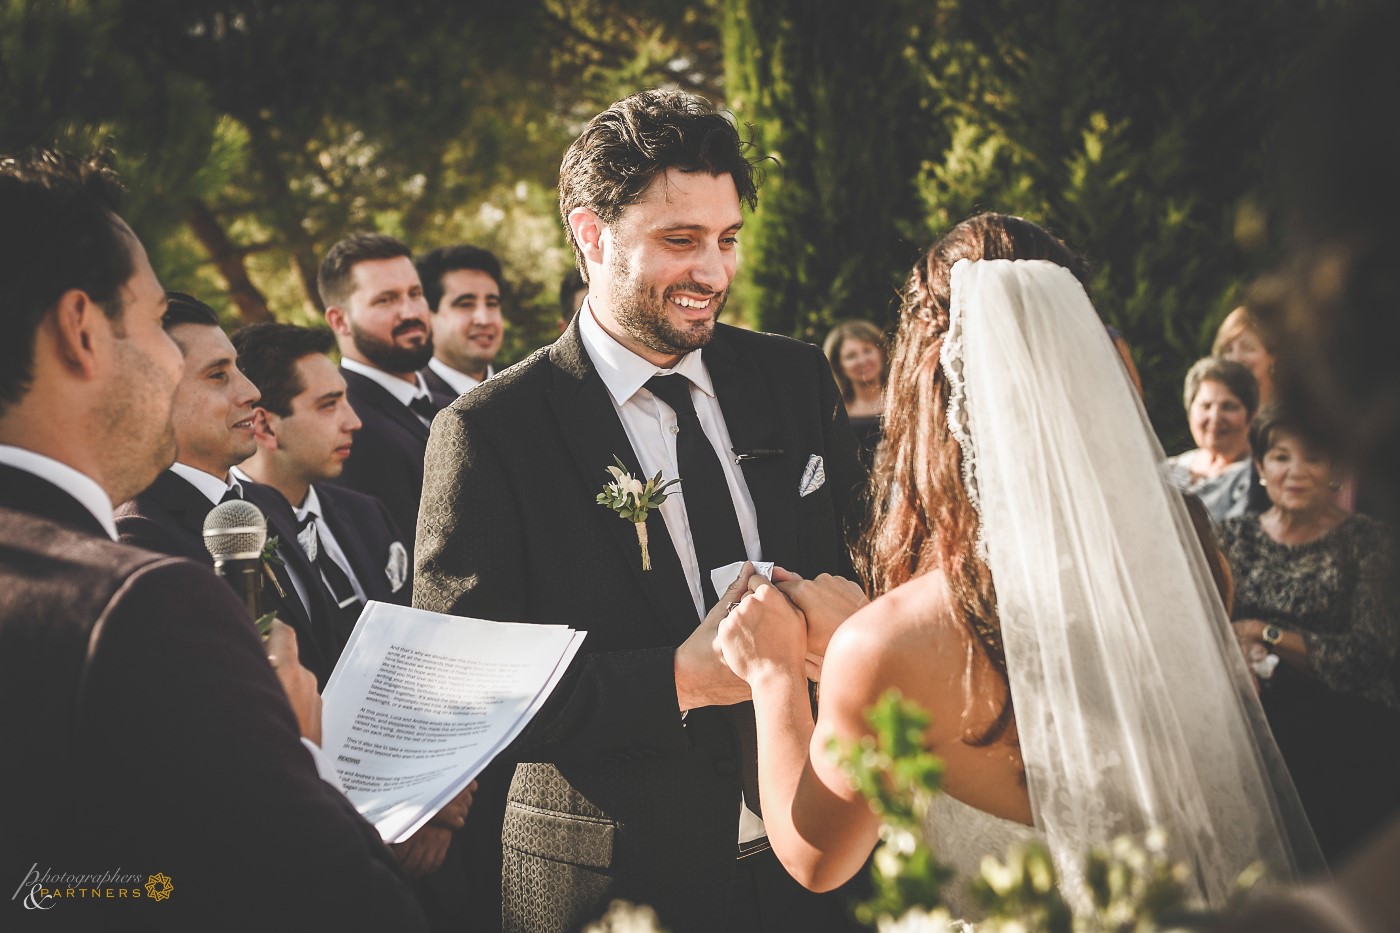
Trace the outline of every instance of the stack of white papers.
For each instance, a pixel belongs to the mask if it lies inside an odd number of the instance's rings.
[[[389,844],[405,840],[463,790],[524,728],[555,688],[586,634],[562,625],[507,623],[464,618],[370,601],[365,608],[323,693],[322,749],[334,765],[349,799]]]

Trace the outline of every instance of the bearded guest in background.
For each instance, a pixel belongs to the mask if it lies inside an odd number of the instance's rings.
[[[325,317],[338,342],[349,401],[363,425],[338,483],[381,500],[408,541],[410,564],[423,480],[423,460],[432,418],[452,397],[432,394],[422,372],[433,356],[432,321],[424,290],[407,246],[391,236],[360,232],[336,243],[324,258],[318,274],[318,287],[326,309]]]

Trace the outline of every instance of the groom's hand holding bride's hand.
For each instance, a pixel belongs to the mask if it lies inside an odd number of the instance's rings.
[[[720,621],[729,613],[729,604],[740,600],[748,590],[749,579],[757,574],[752,564],[746,561],[739,576],[719,598],[704,620],[677,649],[674,658],[674,670],[678,704],[681,711],[710,706],[732,705],[752,699],[748,684],[727,666],[717,644]]]
[[[766,673],[787,677],[803,671],[807,652],[807,624],[803,616],[775,586],[758,574],[748,581],[749,594],[719,624],[718,646],[729,668],[751,685]]]

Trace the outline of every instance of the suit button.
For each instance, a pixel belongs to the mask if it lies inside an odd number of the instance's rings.
[[[721,775],[730,776],[737,774],[738,769],[737,764],[734,760],[725,758],[717,758],[714,762],[716,772]]]

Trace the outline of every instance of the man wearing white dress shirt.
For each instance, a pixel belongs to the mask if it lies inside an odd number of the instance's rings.
[[[498,802],[484,777],[476,817],[501,809],[502,916],[482,919],[528,933],[566,933],[590,922],[616,897],[647,904],[671,931],[831,931],[847,923],[842,898],[805,892],[785,873],[763,841],[753,714],[748,691],[713,649],[715,633],[733,595],[710,572],[747,559],[772,561],[803,576],[851,571],[843,534],[860,468],[834,379],[817,347],[716,323],[737,268],[742,206],[757,200],[753,172],[734,126],[705,102],[678,92],[648,91],[619,102],[592,121],[566,154],[560,173],[561,216],[589,285],[588,299],[559,340],[452,403],[438,415],[427,455],[414,602],[420,608],[486,618],[575,625],[589,636],[555,694],[507,754],[514,766]],[[637,527],[597,501],[617,460],[638,480],[679,478],[681,484],[645,519],[646,557]]]
[[[339,637],[337,647],[343,646],[368,599],[407,606],[411,593],[406,547],[386,508],[378,499],[326,482],[339,476],[362,424],[347,400],[345,381],[328,355],[334,341],[328,330],[264,322],[241,329],[232,335],[240,370],[260,388],[262,394],[254,413],[255,454],[234,468],[235,475],[276,490],[292,506],[298,526],[297,542],[320,575]],[[409,874],[416,879],[420,902],[436,927],[463,926],[465,890],[460,856],[450,849],[454,830],[462,825],[459,816],[447,815],[424,826],[407,841],[391,847]]]
[[[502,311],[502,266],[495,255],[480,247],[461,244],[433,249],[416,260],[426,299],[432,312],[434,354],[424,374],[431,388],[455,398],[469,391],[494,374],[492,365],[502,346],[505,323]]]
[[[275,491],[255,483],[240,482],[230,469],[250,456],[256,446],[253,430],[254,408],[260,393],[236,366],[236,351],[218,324],[217,314],[208,306],[186,294],[171,291],[163,325],[183,354],[184,370],[176,390],[173,411],[178,460],[148,488],[115,510],[117,527],[123,542],[212,565],[202,534],[204,520],[216,504],[233,497],[247,499],[264,513],[278,560],[268,562],[274,579],[264,586],[263,604],[296,630],[304,664],[315,673],[322,686],[328,678],[343,640],[333,631],[330,605],[315,585],[314,570],[292,544],[297,530],[289,506]]]
[[[327,323],[336,336],[348,398],[363,427],[336,483],[382,500],[406,538],[411,565],[413,532],[416,527],[423,474],[423,459],[432,418],[451,398],[432,393],[421,372],[433,356],[431,313],[408,247],[393,236],[359,232],[333,245],[321,265],[317,278]]]
[[[278,323],[262,323],[243,328],[232,335],[240,369],[262,389],[262,397],[255,410],[254,433],[258,450],[234,472],[276,489],[292,505],[299,527],[299,541],[313,563],[322,568],[322,580],[352,626],[367,599],[406,605],[411,599],[410,569],[402,533],[380,500],[327,482],[341,475],[362,423],[348,402],[345,381],[328,355],[334,340],[328,331]]]

